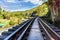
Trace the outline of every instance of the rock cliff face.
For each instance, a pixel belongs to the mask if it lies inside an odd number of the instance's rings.
[[[51,17],[53,22],[55,22],[55,21],[60,25],[59,21],[60,23],[60,0],[48,0],[49,5],[51,12]]]
[[[51,11],[52,16],[51,14],[52,18],[52,21],[56,21],[60,20],[60,0],[49,0],[48,4],[49,2],[49,6]]]

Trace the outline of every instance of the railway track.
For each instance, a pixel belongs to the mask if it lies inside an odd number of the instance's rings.
[[[8,29],[8,31],[2,33],[1,37],[0,35],[0,40],[60,40],[60,29],[59,29],[53,25],[51,24],[50,24],[44,20],[40,18],[33,18],[31,19],[26,21],[20,25],[17,26],[12,28],[13,29]]]
[[[26,21],[22,23],[22,24],[12,28],[13,29],[8,29],[8,31],[2,33],[1,37],[0,35],[0,40],[17,40],[17,39],[24,31],[25,29],[27,32],[28,27],[31,26],[35,18],[33,18],[31,19]]]
[[[45,21],[43,21],[40,17],[39,22],[40,26],[41,25],[40,29],[41,28],[43,34],[42,34],[45,39],[43,40],[60,40],[60,29],[59,29],[56,27],[50,24]]]

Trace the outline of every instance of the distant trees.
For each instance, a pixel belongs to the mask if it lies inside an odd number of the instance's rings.
[[[2,10],[0,7],[0,13],[1,15],[1,10]]]
[[[5,19],[10,20],[9,25],[14,26],[12,25],[17,25],[21,23],[26,19],[32,18],[29,16],[33,13],[34,13],[35,10],[36,12],[35,11],[36,15],[41,16],[45,16],[47,14],[48,10],[48,5],[47,7],[46,3],[43,4],[37,7],[30,10],[23,11],[19,12],[21,11],[12,12],[8,12],[4,10],[2,12],[0,15],[1,20],[2,19]],[[0,11],[1,13],[1,8]]]

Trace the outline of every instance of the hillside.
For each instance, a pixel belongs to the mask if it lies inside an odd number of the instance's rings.
[[[37,11],[36,15],[40,16],[44,16],[48,13],[48,9],[49,10],[47,5],[46,4],[48,3],[45,3],[41,5],[30,10],[23,11],[19,12],[21,11],[12,12],[8,12],[4,10],[2,11],[1,7],[0,10],[0,20],[6,20],[10,22],[7,22],[9,26],[17,25],[21,23],[26,19],[30,18],[30,15],[35,11]],[[4,21],[1,21],[0,23],[4,23]]]
[[[49,11],[47,3],[45,3],[41,5],[28,11],[26,12],[29,12],[34,13],[32,12],[37,11],[36,15],[41,16],[45,16],[48,12]]]

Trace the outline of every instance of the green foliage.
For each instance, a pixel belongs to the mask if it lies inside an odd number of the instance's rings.
[[[2,10],[0,7],[0,12],[1,14],[1,10]]]
[[[16,23],[14,21],[10,21],[9,23],[10,25],[14,25]]]
[[[47,13],[49,9],[48,8],[47,2],[43,4],[30,10],[27,12],[31,14],[32,13],[35,11],[37,11],[36,15],[41,16],[45,16]]]
[[[0,19],[3,19],[3,17],[0,13]]]
[[[37,11],[36,15],[41,16],[45,16],[47,14],[48,10],[48,8],[47,3],[45,3],[41,5],[30,10],[22,11],[10,12],[6,12],[8,11],[3,10],[1,13],[0,18],[10,20],[9,25],[16,25],[21,23],[26,19],[30,18],[30,15],[35,11]],[[1,8],[0,10],[1,11]]]
[[[46,15],[46,17],[50,18],[51,14],[51,11],[49,9]]]

